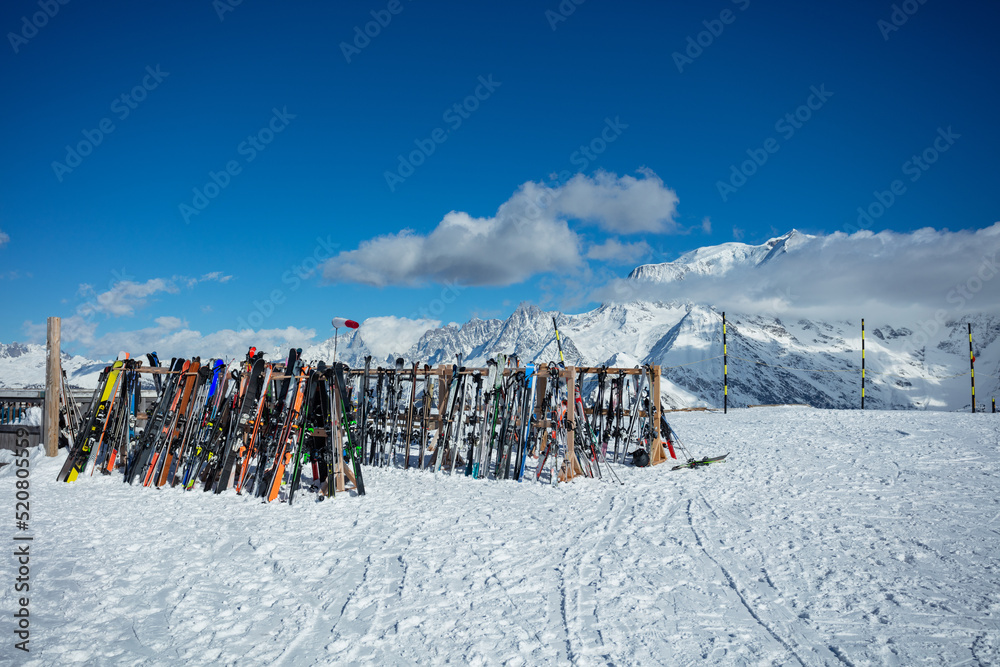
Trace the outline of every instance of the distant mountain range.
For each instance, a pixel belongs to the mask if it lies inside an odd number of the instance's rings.
[[[391,366],[396,356],[431,364],[454,363],[459,352],[468,366],[482,366],[498,353],[515,354],[524,362],[545,363],[559,358],[551,317],[557,316],[567,364],[630,367],[648,363],[662,366],[664,400],[672,406],[722,406],[722,315],[709,305],[678,301],[669,302],[635,301],[622,304],[607,304],[582,314],[565,314],[522,303],[507,319],[476,320],[427,331],[416,344],[378,358],[371,349],[392,349],[390,341],[366,341],[364,326],[339,340],[339,358],[354,366],[363,365],[365,356],[374,356],[373,365]],[[860,407],[861,345],[860,322],[794,319],[729,312],[728,316],[729,386],[730,406],[800,402],[831,409]],[[966,323],[972,322],[980,361],[978,398],[981,408],[997,390],[1000,367],[1000,317],[981,316],[955,317],[923,344],[915,330],[868,319],[866,407],[902,409],[969,409],[971,401]],[[817,238],[794,230],[760,245],[729,243],[694,250],[671,262],[638,266],[627,276],[630,281],[655,284],[682,281],[693,276],[722,276],[735,269],[760,267],[778,261]],[[307,349],[306,358],[332,358],[333,339]]]
[[[0,388],[43,388],[45,380],[47,355],[45,345],[33,344],[23,344],[15,342],[10,344],[0,343]],[[81,356],[72,356],[63,352],[61,362],[71,383],[80,386],[95,387],[100,371],[106,366],[105,362],[91,360]]]
[[[720,313],[708,305],[685,302],[634,301],[629,303],[603,305],[587,313],[565,314],[522,303],[507,319],[476,319],[429,330],[406,349],[396,349],[391,340],[367,339],[365,325],[339,337],[337,357],[353,366],[362,366],[366,356],[373,356],[372,366],[392,366],[396,357],[433,365],[454,363],[461,353],[464,365],[482,367],[498,353],[516,354],[522,362],[546,363],[559,357],[551,318],[558,319],[566,364],[617,367],[657,364],[663,368],[663,400],[672,407],[722,406],[722,323]],[[729,404],[734,407],[756,404],[803,403],[826,408],[860,407],[860,322],[795,319],[728,312]],[[971,400],[966,322],[972,322],[979,361],[977,369],[977,398],[982,409],[1000,389],[1000,317],[979,315],[950,320],[923,344],[925,333],[871,319],[867,321],[867,377],[866,408],[968,410]],[[778,261],[815,238],[794,230],[758,246],[732,243],[698,249],[670,262],[636,267],[627,280],[654,284],[681,281],[692,276],[721,276],[737,268],[757,267]],[[44,346],[0,344],[0,387],[39,384],[44,380]],[[103,364],[76,357],[63,359],[72,382],[92,386]],[[333,360],[334,342],[332,338],[304,350],[304,358]]]

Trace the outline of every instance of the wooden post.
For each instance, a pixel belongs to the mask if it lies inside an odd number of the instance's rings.
[[[647,417],[652,420],[653,428],[653,440],[650,446],[650,465],[656,465],[667,460],[667,454],[664,447],[660,430],[661,420],[660,397],[661,367],[657,365],[650,367],[650,387],[651,401],[650,408],[651,414]]]
[[[428,433],[430,429],[430,406],[433,396],[433,381],[429,378],[432,372],[431,368],[428,364],[424,364],[423,369],[425,381],[425,392],[422,398],[422,408],[419,427],[420,441],[418,452],[417,469],[421,471],[424,467],[425,450],[428,443]]]
[[[332,402],[332,411],[329,423],[324,425],[325,436],[335,443],[333,459],[330,463],[327,472],[326,488],[321,492],[328,496],[344,490],[342,457],[343,459],[342,408],[342,398],[338,388],[334,382],[328,388],[329,395],[325,398]],[[329,493],[328,489],[332,482],[334,493]]]
[[[575,423],[577,418],[575,414],[576,374],[576,368],[567,366],[563,372],[567,386],[567,406],[565,419],[567,424],[566,435],[566,462],[565,479],[559,481],[567,481],[583,473],[582,469],[575,454],[574,429],[569,427],[570,422]]]
[[[57,317],[48,317],[47,322],[47,347],[46,384],[42,424],[43,439],[47,456],[52,457],[58,455],[59,433],[59,402],[61,379],[61,370],[60,349],[61,319]]]
[[[866,361],[865,348],[865,327],[864,320],[862,317],[861,324],[861,350],[862,354],[861,373],[861,409],[864,410],[865,406],[865,382],[866,374],[865,365]]]
[[[533,416],[536,419],[543,419],[546,417],[540,411],[545,398],[547,387],[547,374],[541,372],[544,368],[541,366],[536,366],[535,374],[536,378],[535,386],[536,392],[534,405],[535,409]]]
[[[443,436],[443,432],[445,427],[445,413],[449,398],[450,388],[450,384],[452,375],[451,366],[442,364],[438,366],[439,370],[438,415],[436,419],[437,436],[436,440],[435,451]]]
[[[410,465],[410,455],[411,435],[413,430],[415,399],[417,383],[418,362],[413,362],[411,373],[411,387],[404,436],[404,469],[409,469]]]

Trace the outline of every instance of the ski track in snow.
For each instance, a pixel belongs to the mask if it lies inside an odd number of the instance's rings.
[[[228,492],[222,495],[131,487],[114,477],[84,477],[71,485],[54,482],[62,458],[31,460],[31,654],[14,651],[11,637],[4,639],[0,660],[28,664],[257,664],[300,665],[341,664],[820,665],[998,664],[1000,656],[1000,420],[991,414],[825,411],[800,407],[667,415],[695,456],[730,452],[729,461],[698,470],[618,468],[625,485],[582,479],[555,487],[534,482],[485,481],[412,470],[365,468],[367,496],[344,493],[323,502],[304,492],[294,505],[266,504]],[[13,508],[13,466],[0,469],[0,496]],[[0,597],[5,614],[15,608],[13,587],[7,584]]]

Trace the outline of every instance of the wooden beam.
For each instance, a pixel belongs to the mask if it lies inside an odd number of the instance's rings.
[[[61,377],[61,362],[60,357],[61,347],[61,319],[57,317],[48,317],[47,322],[47,344],[46,383],[45,400],[43,412],[43,438],[47,456],[52,457],[58,455],[59,433],[59,413]]]
[[[330,462],[330,467],[327,471],[326,485],[334,483],[334,494],[328,491],[327,495],[333,495],[338,492],[342,493],[345,489],[345,467],[343,457],[344,446],[343,419],[343,412],[344,398],[340,393],[338,384],[333,382],[333,386],[328,388],[333,398],[333,413],[331,417],[332,438],[334,442],[334,460]],[[315,429],[313,435],[319,435],[320,429]],[[322,437],[328,437],[325,429],[323,429]]]
[[[605,368],[597,367],[579,367],[576,372],[583,374],[596,374],[603,370],[611,374],[638,375],[642,374],[644,371],[640,368],[621,368],[609,367]]]
[[[161,374],[178,374],[182,372],[178,371],[172,371],[166,367],[139,366],[133,370],[135,370],[140,373]]]

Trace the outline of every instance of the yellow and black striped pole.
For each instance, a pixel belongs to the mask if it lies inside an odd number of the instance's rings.
[[[553,324],[555,331],[555,335],[557,343],[561,366],[565,367],[565,362],[561,342],[560,336],[557,323],[555,315],[552,318]]]
[[[974,364],[975,358],[973,352],[973,345],[971,331],[971,323],[968,323],[969,344],[970,350],[970,362],[971,384],[972,397],[971,412],[976,413],[975,394],[974,369]]]
[[[722,313],[723,327],[724,375],[724,414],[727,414],[728,402],[728,373],[727,350],[727,329],[725,312]]]
[[[864,320],[862,317],[861,324],[861,349],[862,353],[861,376],[861,409],[864,410],[865,398],[865,378],[866,374],[865,365],[865,327]]]

